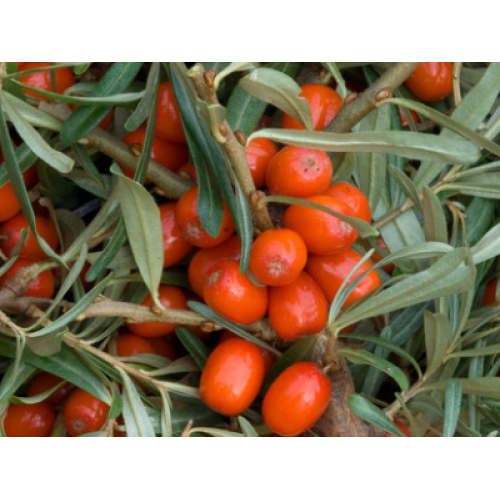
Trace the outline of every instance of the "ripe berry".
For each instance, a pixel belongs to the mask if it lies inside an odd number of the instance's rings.
[[[3,237],[0,241],[0,249],[9,257],[15,245],[21,241],[21,230],[26,229],[29,233],[24,245],[20,252],[20,256],[30,257],[40,259],[46,258],[45,252],[43,251],[29,227],[28,221],[23,214],[19,214],[9,220],[0,224],[0,233]],[[35,224],[38,235],[45,240],[52,249],[56,250],[59,244],[59,237],[56,228],[48,218],[35,215]]]
[[[362,191],[352,184],[345,182],[339,182],[330,185],[324,194],[332,197],[342,202],[352,209],[354,216],[368,223],[371,223],[371,211],[368,200]]]
[[[8,407],[4,423],[5,436],[9,437],[50,437],[56,418],[56,414],[48,402],[43,401],[35,404],[12,404]]]
[[[156,115],[155,132],[157,136],[165,140],[177,143],[186,143],[186,139],[179,111],[177,105],[172,87],[170,82],[164,82],[159,85],[158,92],[157,114]]]
[[[325,326],[328,314],[328,305],[324,294],[320,287],[308,273],[302,272],[298,278],[289,285],[269,288],[269,320],[277,335],[284,340],[294,343],[301,335],[319,333]]]
[[[148,339],[147,341],[153,349],[155,354],[165,357],[172,361],[176,360],[179,356],[175,347],[171,342],[170,338],[166,337],[153,337]]]
[[[75,85],[75,78],[70,68],[58,68],[54,70],[55,78],[55,89],[52,85],[51,76],[51,70],[47,70],[20,77],[18,80],[22,83],[29,86],[34,87],[43,91],[51,92],[55,92],[62,95],[67,89]],[[23,65],[22,71],[26,71],[46,67],[51,65],[51,63],[39,62],[28,62]],[[34,91],[23,89],[23,92],[28,96],[34,97],[43,101],[47,101],[48,98],[39,94]]]
[[[200,396],[207,406],[226,416],[236,416],[248,408],[254,400],[258,394],[264,379],[265,367],[262,355],[258,347],[249,341],[239,338],[228,340],[217,346],[208,359],[200,379]]]
[[[10,219],[20,212],[21,208],[10,182],[8,182],[0,188],[0,222],[6,221]]]
[[[307,260],[307,249],[305,244],[301,237],[295,232],[288,229],[271,229],[260,234],[255,241],[252,247],[249,265],[255,276],[263,283],[270,286],[281,286],[290,284],[297,278],[304,268]]]
[[[486,284],[484,295],[483,304],[485,306],[490,306],[494,305],[497,301],[496,294],[497,296],[497,286],[498,278],[494,278]]]
[[[403,127],[407,127],[409,124],[406,114],[400,106],[398,107],[401,118],[401,122]],[[417,113],[413,110],[411,110],[407,109],[406,112],[409,112],[412,119],[414,123],[420,123],[420,119]]]
[[[168,169],[174,172],[186,162],[188,157],[187,149],[185,145],[169,142],[158,137],[153,138],[150,158]],[[143,126],[125,135],[122,140],[126,144],[130,146],[137,144],[140,152],[145,141],[146,131],[146,127]],[[120,166],[124,174],[131,178],[134,178],[134,170]]]
[[[306,268],[307,272],[312,276],[321,288],[330,302],[334,299],[343,281],[351,271],[359,262],[363,256],[349,248],[329,256],[310,255]],[[344,302],[343,307],[365,296],[380,285],[380,278],[376,270],[372,270],[358,284]],[[365,262],[358,269],[350,279],[348,283],[364,272],[372,268],[372,266],[369,262]]]
[[[394,423],[407,437],[411,437],[411,434],[408,428],[403,424],[399,421],[395,420]],[[387,432],[384,437],[397,437],[392,434],[388,432]]]
[[[313,130],[322,130],[331,122],[339,110],[342,104],[342,100],[339,94],[334,90],[324,85],[318,84],[307,84],[302,87],[301,97],[303,97],[308,101],[311,111]],[[290,116],[285,114],[282,121],[282,128],[289,129],[297,129],[302,130],[305,128]]]
[[[324,375],[316,364],[311,362],[301,362],[291,366],[282,372],[271,385],[263,400],[262,412],[265,422],[270,429],[281,436],[296,436],[304,432],[315,424],[324,412],[330,399],[331,384],[328,378]]]
[[[85,434],[100,431],[105,424],[110,409],[109,405],[80,388],[78,388],[69,396],[64,409],[63,417],[66,428],[71,436],[76,437]]]
[[[329,255],[352,245],[356,239],[357,235],[355,231],[350,225],[336,217],[315,209],[297,205],[292,205],[286,211],[283,220],[283,226],[296,232],[302,237],[309,252],[319,255]],[[323,195],[309,197],[307,200],[321,205],[346,215],[354,217],[354,213],[350,207],[343,203],[329,196]]]
[[[204,294],[205,301],[215,312],[232,321],[247,324],[258,321],[263,318],[267,310],[268,304],[268,294],[267,287],[260,287],[252,283],[246,275],[240,274],[239,263],[234,261],[227,260],[217,263],[212,267],[205,283]]]
[[[256,187],[257,188],[261,188],[265,186],[266,182],[266,174],[269,163],[272,158],[277,152],[278,150],[270,140],[266,138],[256,138],[249,143],[246,150],[246,157],[251,174]]]
[[[235,231],[235,226],[227,205],[223,201],[223,212],[222,223],[219,234],[215,237],[210,236],[203,227],[199,218],[197,205],[198,197],[198,187],[194,187],[182,196],[177,203],[175,211],[175,217],[182,236],[193,245],[204,248],[216,246],[228,239]]]
[[[119,335],[116,342],[116,349],[118,357],[128,357],[148,353],[154,353],[154,350],[150,344],[145,339],[133,334],[125,333]]]
[[[176,202],[171,202],[162,204],[159,206],[162,229],[163,239],[164,256],[163,267],[166,268],[175,265],[192,251],[193,247],[190,243],[183,238],[175,219]]]
[[[406,86],[415,96],[424,101],[430,102],[442,99],[452,92],[452,86],[453,62],[423,62],[405,82]]]
[[[194,291],[202,298],[206,278],[212,266],[223,260],[230,260],[239,261],[241,254],[241,243],[238,236],[236,235],[231,237],[220,245],[214,247],[201,249],[194,255],[190,262],[188,270],[188,276],[190,284]]]
[[[30,384],[28,388],[27,395],[28,397],[32,397],[52,389],[61,383],[64,380],[50,373],[42,373],[35,378]],[[44,400],[55,407],[59,407],[66,399],[73,390],[73,384],[66,382],[49,396]]]
[[[329,157],[324,152],[291,146],[287,146],[274,155],[269,164],[266,174],[266,183],[269,190],[272,194],[304,198],[324,193],[330,184],[333,172],[333,168]]]
[[[147,338],[152,337],[158,337],[172,333],[177,325],[173,323],[159,322],[142,322],[138,323],[132,323],[127,325],[129,330],[136,335]],[[176,309],[187,309],[186,297],[183,291],[178,287],[170,285],[161,285],[159,288],[159,293],[160,303],[166,307]],[[151,295],[148,295],[141,305],[146,306],[151,306],[153,303],[153,299]]]

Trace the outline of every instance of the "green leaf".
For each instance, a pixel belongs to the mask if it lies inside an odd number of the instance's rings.
[[[254,428],[247,419],[240,415],[240,416],[237,417],[237,420],[243,433],[245,437],[258,437],[258,434]]]
[[[246,273],[248,269],[254,231],[252,216],[249,205],[238,182],[235,185],[236,192],[237,214],[237,223],[238,231],[241,242],[240,273],[242,274]]]
[[[451,338],[451,329],[449,319],[444,313],[432,313],[426,310],[424,313],[424,325],[427,362],[426,371],[429,373],[443,363],[445,356],[450,344]]]
[[[473,198],[465,210],[466,232],[466,241],[468,245],[473,246],[477,243],[490,227],[494,214],[494,202],[480,198]]]
[[[478,243],[471,248],[471,252],[473,257],[474,262],[476,265],[499,255],[500,253],[500,223],[492,228],[482,237]]]
[[[414,183],[411,180],[406,174],[394,166],[388,163],[387,168],[391,176],[398,184],[404,192],[414,203],[417,208],[422,209],[422,204]]]
[[[12,363],[5,373],[0,383],[0,404],[8,402],[10,398],[14,395],[18,388],[22,386],[30,376],[34,373],[36,368],[22,361],[15,371],[16,366]],[[13,372],[15,376],[12,376]]]
[[[330,62],[324,62],[322,63],[325,67],[331,74],[335,80],[337,84],[339,89],[339,93],[343,100],[344,100],[347,94],[347,90],[345,82],[343,77],[336,63]]]
[[[216,91],[218,89],[222,80],[233,73],[237,72],[246,71],[252,71],[259,65],[251,62],[232,62],[221,70],[221,71],[216,74],[214,81],[214,87]]]
[[[481,377],[483,378],[466,379],[462,378],[458,379],[461,385],[463,394],[470,394],[482,397],[497,399],[500,399],[500,377]],[[446,388],[447,381],[440,381],[436,383],[424,386],[424,391],[444,391]]]
[[[175,331],[176,331],[177,337],[192,357],[200,369],[204,370],[203,369],[210,354],[210,349],[206,346],[204,342],[188,329],[184,327],[177,327]]]
[[[462,351],[458,351],[451,354],[450,357],[453,358],[474,357],[473,358],[481,356],[486,356],[500,354],[500,344],[488,345],[490,346],[478,347]]]
[[[37,158],[36,154],[32,152],[30,148],[24,143],[15,149],[15,155],[16,161],[19,167],[20,172],[22,173],[32,167]],[[9,180],[9,174],[5,162],[0,165],[0,187],[3,187]]]
[[[446,385],[445,398],[445,409],[443,431],[443,437],[454,437],[457,424],[460,415],[461,403],[461,396],[462,398],[460,379],[449,379]]]
[[[279,71],[269,68],[263,68],[261,67],[254,70],[247,76],[240,80],[241,87],[250,94],[259,99],[275,106],[305,126],[308,130],[312,130],[312,121],[310,107],[308,101],[304,98],[298,96],[302,91],[299,85],[289,76]]]

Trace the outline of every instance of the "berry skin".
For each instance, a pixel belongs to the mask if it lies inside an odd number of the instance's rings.
[[[484,295],[483,304],[483,306],[490,306],[494,305],[497,301],[496,297],[497,291],[497,286],[498,278],[494,278],[486,284]]]
[[[159,322],[143,322],[141,323],[132,323],[127,325],[128,329],[134,334],[144,338],[159,337],[172,333],[177,325],[173,323]],[[166,307],[176,309],[187,309],[187,304],[184,292],[178,287],[170,285],[161,285],[159,288],[159,296],[161,304]],[[151,306],[153,303],[153,299],[150,294],[140,305],[147,306]]]
[[[157,111],[155,127],[155,134],[162,139],[176,143],[185,143],[187,142],[178,108],[175,99],[173,90],[170,82],[164,82],[159,85]]]
[[[118,357],[128,357],[148,353],[154,353],[154,350],[150,344],[145,339],[133,334],[124,333],[118,336],[116,343],[116,349]]]
[[[310,255],[306,268],[307,272],[311,275],[321,288],[330,303],[334,299],[342,283],[350,272],[358,263],[363,256],[351,249],[346,249],[329,256],[324,256]],[[380,285],[380,278],[376,270],[372,270],[358,284],[344,302],[343,307],[365,296]],[[365,271],[369,270],[373,266],[368,262],[364,262],[349,281],[350,282]]]
[[[408,428],[403,424],[399,421],[394,421],[394,424],[404,433],[406,437],[411,437],[411,434]],[[397,437],[392,434],[388,432],[387,432],[384,437]]]
[[[23,296],[49,299],[54,295],[55,285],[53,274],[51,270],[46,270],[39,274],[34,281],[31,282],[27,288]],[[35,259],[24,257],[19,257],[7,272],[0,276],[0,288],[2,288],[7,280],[15,276],[22,269],[30,266],[39,262],[37,259]]]
[[[328,314],[328,305],[324,294],[320,287],[308,273],[302,272],[294,282],[286,286],[269,288],[269,320],[277,335],[285,341],[294,342],[302,335],[319,333],[325,326]]]
[[[333,172],[333,168],[329,157],[324,152],[291,146],[287,146],[274,155],[269,163],[266,175],[266,183],[269,190],[272,194],[295,197],[304,198],[324,193],[330,184]]]
[[[352,209],[354,216],[368,223],[371,223],[371,211],[368,200],[362,191],[355,186],[346,182],[339,182],[329,186],[324,194],[332,197],[342,202]]]
[[[18,80],[22,83],[29,86],[34,87],[43,91],[51,92],[55,92],[62,95],[67,89],[75,85],[75,78],[70,68],[58,68],[53,71],[55,71],[55,89],[53,88],[51,80],[51,71],[47,70],[20,77]],[[23,64],[22,71],[26,71],[40,68],[50,66],[52,63],[28,62]],[[48,98],[30,90],[23,89],[23,92],[28,96],[34,97],[42,101],[47,101]]]
[[[286,210],[283,220],[283,226],[296,232],[302,237],[309,252],[319,255],[330,255],[352,245],[356,239],[357,235],[355,231],[350,225],[334,216],[312,208],[296,205],[292,205]],[[343,214],[354,217],[354,213],[351,208],[342,202],[335,199],[330,196],[322,195],[309,197],[307,200],[321,205]]]
[[[409,125],[407,117],[405,112],[403,112],[403,110],[400,106],[398,107],[401,118],[402,125],[403,127],[407,127]],[[406,110],[409,112],[412,119],[414,123],[420,123],[420,119],[418,115],[414,110],[408,110],[410,109]]]
[[[188,157],[187,149],[185,145],[169,142],[158,137],[153,138],[150,158],[168,169],[174,172],[186,162]],[[140,151],[145,141],[146,131],[146,127],[143,126],[125,135],[122,140],[126,145],[139,145]],[[131,169],[120,166],[124,174],[133,179],[135,172]]]
[[[96,432],[102,429],[106,421],[110,409],[109,405],[80,388],[77,388],[70,396],[67,401],[64,410],[63,417],[65,425],[70,435],[74,437],[89,433]]]
[[[21,208],[10,182],[8,182],[0,188],[0,222],[4,222],[10,219],[20,212]],[[0,159],[0,165],[2,162]]]
[[[405,82],[408,89],[417,97],[423,101],[427,102],[431,102],[439,100],[449,95],[452,91],[452,86],[453,62],[423,62]]]
[[[179,356],[175,347],[171,342],[169,338],[165,337],[151,337],[153,338],[148,338],[147,342],[151,345],[155,354],[165,357],[172,361],[176,360]]]
[[[311,111],[313,130],[323,130],[333,119],[339,110],[342,104],[342,100],[339,94],[334,90],[324,85],[318,84],[305,84],[302,88],[300,96],[305,98],[308,101]],[[282,122],[282,128],[287,129],[296,129],[303,130],[304,128],[301,124],[288,115],[284,114]]]
[[[32,397],[45,392],[53,388],[63,382],[63,379],[50,373],[42,373],[35,378],[30,384],[27,393],[27,397]],[[55,407],[59,407],[67,398],[73,389],[73,385],[68,382],[65,383],[44,400]]]
[[[8,408],[4,422],[5,435],[8,437],[50,437],[56,418],[56,413],[48,402],[43,401],[35,404],[11,404]]]
[[[269,163],[272,158],[277,152],[278,150],[270,140],[266,138],[256,138],[249,143],[246,150],[246,157],[251,174],[256,187],[257,188],[261,188],[265,186],[266,182],[266,174]]]
[[[249,264],[250,268],[259,281],[267,285],[272,286],[283,286],[292,283],[300,274],[304,268],[307,260],[307,249],[305,244],[301,237],[295,232],[288,229],[271,229],[260,234],[255,241],[252,247]]]
[[[282,436],[296,436],[304,432],[315,424],[324,412],[330,399],[331,389],[331,384],[328,378],[324,375],[316,364],[311,362],[301,362],[291,366],[282,372],[271,385],[264,398],[262,406],[262,414],[267,425],[274,432]]]
[[[223,201],[223,214],[221,228],[219,233],[215,238],[209,235],[202,225],[198,215],[197,200],[198,202],[198,187],[194,187],[183,195],[177,203],[175,211],[175,218],[183,238],[193,245],[199,247],[206,248],[216,246],[230,238],[235,231],[235,225],[232,219],[227,205]]]
[[[6,238],[0,241],[0,249],[9,257],[15,245],[21,241],[21,230],[26,229],[29,233],[24,246],[21,250],[20,256],[42,259],[46,258],[46,255],[35,238],[29,226],[28,221],[23,214],[19,214],[0,225],[0,234]],[[35,225],[39,236],[44,239],[53,250],[56,250],[59,244],[59,237],[56,229],[49,219],[35,215]]]
[[[208,359],[200,378],[200,395],[205,404],[216,411],[227,416],[236,416],[248,408],[257,396],[264,380],[265,368],[263,357],[258,347],[249,341],[239,338],[235,338],[226,341],[216,347]]]
[[[214,247],[201,249],[194,255],[190,262],[188,270],[188,276],[190,284],[194,291],[202,298],[205,282],[209,272],[213,265],[223,260],[230,260],[239,261],[241,256],[241,243],[238,236],[234,235],[220,245]]]
[[[214,265],[211,269],[206,281],[204,291],[204,297],[206,302],[215,312],[232,321],[245,324],[253,323],[263,318],[267,310],[268,304],[268,294],[267,287],[261,287],[254,285],[246,275],[240,274],[239,263],[234,261],[226,260]]]
[[[171,202],[169,203],[165,203],[159,206],[162,229],[163,239],[164,256],[163,267],[166,268],[176,264],[185,257],[193,250],[193,246],[183,238],[175,219],[176,202]]]

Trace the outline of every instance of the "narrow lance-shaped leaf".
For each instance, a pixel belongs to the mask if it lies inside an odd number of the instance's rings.
[[[206,346],[204,342],[188,329],[184,327],[176,327],[176,333],[178,338],[189,353],[192,357],[200,369],[203,369],[210,354],[210,349]]]
[[[451,329],[449,319],[444,313],[432,313],[429,311],[424,311],[424,323],[425,339],[427,359],[427,364],[426,371],[429,373],[443,363],[446,352],[450,344],[451,336]]]

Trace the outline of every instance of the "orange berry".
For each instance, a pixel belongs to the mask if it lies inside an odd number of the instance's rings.
[[[266,182],[266,172],[271,158],[276,154],[278,150],[270,140],[266,138],[256,138],[249,143],[246,150],[246,157],[254,183],[257,188],[261,188],[265,186]]]
[[[452,92],[453,62],[423,62],[405,82],[406,86],[415,96],[424,101],[430,102],[442,99]]]
[[[158,94],[157,113],[156,115],[155,130],[156,135],[162,139],[176,143],[186,143],[187,141],[172,87],[171,82],[164,82],[159,85]]]
[[[399,421],[394,421],[394,423],[407,437],[411,437],[411,434],[408,428],[403,424]],[[387,432],[384,437],[397,437],[392,434],[388,432]]]
[[[398,106],[399,111],[401,118],[402,125],[403,127],[407,127],[409,125],[407,117],[401,106]],[[420,123],[420,119],[417,113],[413,110],[406,109],[408,110],[405,111],[409,112],[412,119],[414,123]]]
[[[48,402],[43,401],[35,404],[12,404],[8,407],[4,423],[5,435],[8,437],[50,437],[56,418],[56,414]]]
[[[330,185],[324,194],[332,197],[350,207],[354,213],[354,216],[368,223],[371,223],[371,211],[368,200],[362,191],[355,186],[346,182],[339,182]]]
[[[70,435],[76,437],[85,434],[100,431],[105,424],[110,409],[109,405],[80,388],[78,388],[69,396],[64,409],[63,417],[65,425]]]
[[[7,182],[4,186],[0,187],[0,222],[8,221],[10,219],[20,212],[21,208],[13,189],[11,182]]]
[[[155,354],[165,357],[172,361],[176,360],[179,357],[176,349],[168,337],[162,336],[164,337],[154,337],[148,338],[147,342],[150,344],[153,349]]]
[[[388,248],[385,242],[380,235],[375,241],[376,245],[386,252],[390,253]],[[382,255],[376,251],[371,256],[372,262],[377,263],[381,261],[381,260],[387,256]],[[395,263],[391,263],[381,267],[386,273],[391,274],[395,268]]]
[[[497,301],[496,297],[497,293],[497,288],[498,278],[494,278],[486,284],[484,295],[483,304],[485,306],[490,306],[494,305]]]
[[[154,350],[150,344],[143,338],[133,334],[128,333],[124,333],[119,335],[116,342],[116,349],[118,357],[129,357],[147,353],[154,353]]]
[[[29,86],[34,87],[43,91],[52,92],[62,94],[69,88],[75,85],[75,78],[70,68],[58,68],[54,70],[55,78],[55,89],[52,85],[51,76],[51,71],[47,70],[20,77],[18,80],[22,83]],[[50,66],[52,63],[28,62],[23,64],[22,71],[26,71],[40,68]],[[28,96],[34,97],[42,101],[47,101],[48,98],[39,94],[34,91],[23,89],[23,92]]]
[[[64,380],[50,373],[42,373],[32,380],[28,388],[27,395],[29,398],[43,393],[55,387],[61,383]],[[45,401],[56,407],[60,406],[66,399],[73,390],[73,385],[67,381],[66,383],[53,392]]]

